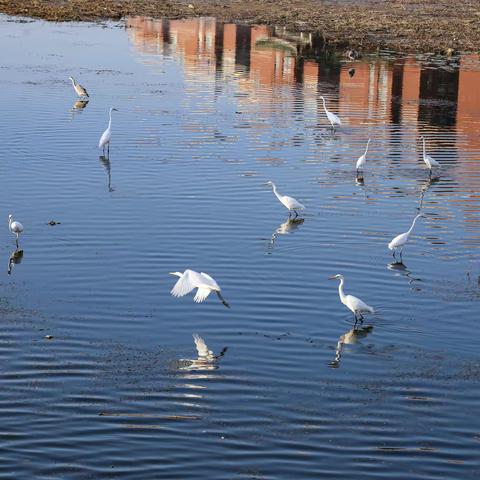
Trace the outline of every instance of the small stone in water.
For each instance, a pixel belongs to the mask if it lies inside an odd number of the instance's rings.
[[[48,225],[53,226],[60,224],[61,224],[61,222],[53,221],[55,220],[50,220],[48,223]]]
[[[46,334],[45,339],[50,340],[54,338],[53,335],[47,335]]]

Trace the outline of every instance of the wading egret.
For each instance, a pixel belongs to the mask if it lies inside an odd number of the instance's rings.
[[[362,173],[366,163],[366,157],[371,139],[370,138],[367,142],[366,149],[364,154],[358,158],[356,165],[357,175],[361,169]]]
[[[396,255],[396,251],[399,250],[400,252],[400,262],[404,261],[402,260],[402,252],[404,247],[407,243],[410,235],[413,229],[418,218],[422,217],[424,215],[420,214],[415,217],[411,226],[408,231],[398,235],[388,244],[388,248],[393,252],[393,256],[395,260],[397,260]]]
[[[18,250],[19,242],[19,235],[23,232],[24,228],[22,224],[20,222],[16,221],[13,220],[13,215],[11,214],[10,213],[8,218],[9,224],[9,228],[10,232],[16,235],[16,245]]]
[[[328,278],[331,279],[340,279],[339,290],[339,295],[341,302],[354,314],[355,322],[355,326],[359,320],[363,324],[363,317],[362,313],[375,313],[374,309],[355,296],[349,295],[345,295],[343,288],[344,282],[344,278],[342,274],[338,274],[334,276]]]
[[[420,138],[423,142],[423,160],[424,162],[427,166],[430,171],[430,176],[432,172],[433,167],[441,167],[441,165],[435,160],[430,156],[426,154],[425,138],[424,136],[420,136]]]
[[[81,85],[76,82],[74,78],[70,76],[69,79],[71,80],[73,87],[75,91],[79,97],[89,97],[89,95],[85,88]]]
[[[326,109],[326,104],[325,99],[322,95],[320,98],[323,102],[323,107],[327,117],[333,129],[335,129],[335,125],[337,125],[341,126],[341,121],[339,117],[335,114]]]
[[[197,287],[197,292],[194,298],[195,303],[201,303],[208,297],[211,292],[215,292],[220,300],[226,307],[230,308],[230,305],[225,300],[221,294],[221,289],[215,280],[207,274],[203,272],[198,272],[188,269],[183,272],[170,272],[170,274],[180,277],[171,291],[171,294],[176,297],[181,297],[187,294]]]
[[[105,147],[107,144],[107,154],[109,154],[109,149],[111,134],[112,112],[113,111],[119,111],[115,108],[111,107],[109,111],[109,121],[107,129],[104,132],[101,137],[99,141],[99,148],[103,148],[103,153],[105,153]]]
[[[272,181],[268,181],[267,184],[273,186],[273,191],[276,196],[281,203],[289,210],[289,218],[290,218],[292,210],[295,214],[295,219],[298,215],[297,210],[302,210],[306,207],[299,202],[294,198],[289,196],[281,195],[278,193],[275,185]]]

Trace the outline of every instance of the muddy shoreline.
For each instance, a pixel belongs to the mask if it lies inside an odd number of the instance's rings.
[[[480,2],[476,0],[343,0],[259,0],[239,1],[193,0],[187,1],[113,0],[16,0],[0,0],[0,13],[45,19],[51,21],[82,21],[117,20],[127,16],[141,15],[159,18],[164,17],[175,19],[196,16],[211,16],[223,21],[284,26],[292,30],[317,33],[323,36],[326,43],[336,48],[352,47],[369,53],[378,49],[387,49],[399,52],[437,53],[448,54],[455,52],[477,52],[480,48]]]

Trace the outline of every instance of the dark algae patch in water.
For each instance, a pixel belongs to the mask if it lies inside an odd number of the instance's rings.
[[[477,25],[480,20],[480,3],[476,0],[343,0],[329,1],[307,0],[281,0],[219,1],[211,0],[171,1],[127,0],[123,1],[99,0],[94,2],[90,0],[36,0],[0,0],[0,12],[12,15],[38,17],[53,21],[78,21],[110,19],[119,19],[126,16],[143,15],[155,17],[182,18],[195,16],[212,16],[220,20],[284,26],[290,29],[319,33],[323,36],[326,42],[339,48],[352,47],[368,52],[379,48],[407,52],[432,52],[450,54],[455,51],[474,52],[480,48],[480,30]]]

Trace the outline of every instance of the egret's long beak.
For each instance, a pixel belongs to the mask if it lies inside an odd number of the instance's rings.
[[[333,280],[333,279],[337,279],[337,277],[335,276],[330,276],[332,277],[328,277],[328,279]]]
[[[118,109],[116,108],[111,109],[114,111],[118,111]]]

